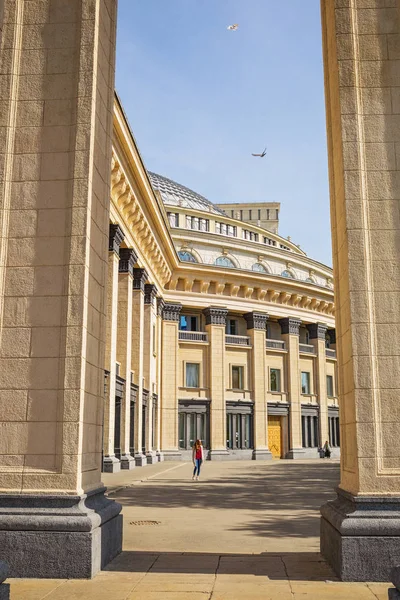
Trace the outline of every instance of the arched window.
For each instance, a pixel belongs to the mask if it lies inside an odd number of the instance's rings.
[[[281,276],[283,277],[290,278],[294,278],[294,274],[290,271],[287,269],[283,271],[282,270]]]
[[[230,258],[226,256],[221,256],[217,258],[215,262],[215,265],[224,267],[235,268],[236,266]]]
[[[187,251],[180,251],[179,250],[178,255],[181,261],[196,263],[198,262],[198,261],[194,255],[191,252]]]
[[[256,263],[252,265],[252,269],[253,271],[266,273],[268,272],[264,265],[260,263]]]

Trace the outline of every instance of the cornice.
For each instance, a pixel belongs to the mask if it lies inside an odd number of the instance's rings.
[[[132,248],[122,248],[120,250],[119,273],[129,273],[133,275],[134,266],[137,260],[137,256],[135,252]]]
[[[182,304],[180,303],[165,303],[165,304],[162,310],[162,316],[163,320],[168,321],[179,322],[179,320],[180,312],[182,308]]]
[[[278,321],[281,327],[281,331],[283,335],[288,334],[292,335],[296,335],[298,336],[300,332],[299,331],[301,323],[301,319],[292,318],[288,317],[290,318],[285,318]]]
[[[146,282],[148,278],[148,274],[146,270],[142,268],[134,268],[133,271],[133,290],[139,290],[143,292],[145,291],[145,282]]]
[[[157,300],[157,315],[162,317],[163,311],[166,303],[162,297],[158,297]]]
[[[118,224],[112,224],[112,222],[109,226],[109,251],[114,252],[119,257],[120,245],[124,239],[124,235],[122,230]]]
[[[203,314],[205,315],[206,319],[206,325],[221,325],[226,326],[226,318],[228,313],[228,309],[226,308],[210,306],[203,310]]]
[[[144,287],[144,294],[145,294],[144,298],[144,302],[145,304],[154,305],[154,301],[157,295],[157,287],[153,284],[145,284]]]
[[[326,324],[320,323],[316,323],[308,324],[307,327],[309,334],[309,338],[312,339],[320,339],[325,340],[326,338],[326,334],[328,327]]]
[[[246,321],[247,325],[247,329],[255,329],[264,330],[266,329],[266,325],[268,318],[268,314],[255,311],[244,314],[243,316]]]

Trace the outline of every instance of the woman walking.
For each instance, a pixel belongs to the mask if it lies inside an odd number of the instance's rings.
[[[194,467],[193,473],[192,480],[196,479],[197,481],[199,478],[201,465],[204,459],[204,452],[201,440],[197,439],[193,447],[192,456]]]

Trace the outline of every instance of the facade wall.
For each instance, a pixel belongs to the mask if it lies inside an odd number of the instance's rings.
[[[212,460],[239,458],[303,457],[316,455],[317,448],[303,448],[302,429],[304,407],[335,406],[336,399],[327,399],[326,389],[318,383],[329,373],[336,377],[336,359],[325,355],[325,343],[320,356],[312,344],[307,326],[319,322],[326,328],[334,329],[333,293],[330,286],[331,270],[309,258],[295,246],[268,248],[268,255],[259,256],[255,243],[245,239],[236,244],[233,239],[215,234],[215,221],[223,221],[223,216],[175,207],[182,218],[189,214],[209,219],[211,233],[187,230],[183,240],[182,231],[170,226],[169,205],[160,211],[164,226],[170,233],[175,262],[168,274],[160,268],[157,250],[157,227],[150,209],[156,196],[144,186],[145,170],[139,173],[140,157],[135,154],[129,131],[117,109],[114,150],[114,164],[123,170],[123,182],[115,175],[111,192],[111,217],[113,226],[119,225],[124,237],[121,247],[121,256],[131,249],[134,253],[131,278],[134,283],[131,298],[131,380],[135,403],[131,411],[125,406],[123,426],[134,442],[128,450],[137,466],[163,459],[178,460],[190,458],[190,448],[194,437],[201,435]],[[125,389],[129,387],[129,374],[125,368],[127,347],[121,338],[117,349],[120,377],[126,380]],[[223,252],[237,262],[235,270],[216,267],[213,263]],[[118,304],[126,338],[126,293],[119,290]],[[183,247],[197,257],[196,265],[177,260],[177,254]],[[310,393],[301,394],[301,371],[310,373]],[[266,273],[249,273],[254,260],[266,264]],[[321,409],[325,422],[321,431],[328,432],[328,410]],[[126,212],[126,201],[135,190],[133,207]],[[285,267],[291,270],[293,278],[279,277]],[[318,446],[324,442],[319,433]],[[301,350],[301,344],[306,344],[306,352]],[[106,439],[112,438],[112,432],[108,432]]]

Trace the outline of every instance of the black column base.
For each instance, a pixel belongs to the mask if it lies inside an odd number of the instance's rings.
[[[321,507],[321,524],[320,541],[321,553],[342,581],[390,581],[390,570],[396,565],[400,564],[400,497],[355,497],[341,490],[337,490],[337,498]]]
[[[6,560],[9,568],[9,577],[26,578],[91,578],[122,551],[122,524],[121,505],[107,498],[104,494],[106,488],[102,487],[86,495],[74,496],[0,495],[0,560]]]

